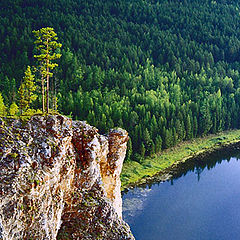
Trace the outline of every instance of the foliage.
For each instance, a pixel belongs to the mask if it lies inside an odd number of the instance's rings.
[[[57,40],[57,34],[55,33],[53,28],[47,27],[45,28],[41,28],[40,30],[34,31],[33,32],[37,40],[34,42],[39,53],[38,55],[34,55],[34,59],[35,58],[39,61],[40,65],[40,70],[42,77],[42,87],[43,109],[43,113],[45,110],[45,103],[46,105],[46,111],[48,114],[49,110],[49,78],[53,76],[53,72],[50,72],[59,64],[52,62],[55,60],[60,58],[61,54],[60,53],[56,53],[56,49],[57,49],[61,48],[62,44],[58,43]],[[46,104],[44,99],[45,93],[44,95],[45,87],[45,80],[46,82]],[[54,99],[55,103],[56,99]]]
[[[12,116],[17,116],[18,112],[19,112],[19,108],[17,104],[14,102],[10,105],[9,111],[9,115]]]
[[[19,99],[19,105],[21,112],[26,111],[30,108],[31,103],[35,101],[37,97],[36,93],[35,95],[36,87],[34,80],[34,75],[32,74],[30,66],[28,66],[26,72],[25,70],[25,75],[18,91]]]
[[[140,162],[147,155],[153,155],[182,141],[228,129],[240,128],[240,24],[240,4],[236,1],[174,0],[152,1],[106,0],[58,0],[37,2],[32,0],[25,1],[0,1],[0,49],[1,87],[7,107],[14,101],[14,93],[19,86],[23,68],[34,60],[32,29],[40,29],[46,25],[53,27],[58,32],[59,40],[63,43],[62,56],[59,63],[62,68],[55,68],[53,80],[58,80],[58,103],[59,111],[67,115],[70,113],[75,119],[85,119],[103,132],[117,125],[127,129],[131,138],[132,154],[130,149],[128,156]],[[39,60],[46,67],[47,63],[43,61],[42,54],[39,48]],[[39,101],[34,107],[40,107]]]
[[[23,111],[22,116],[21,114],[20,119],[24,121],[28,121],[33,115],[42,115],[43,113],[40,109],[34,110],[36,109],[28,109],[25,111]]]
[[[4,100],[1,93],[0,94],[0,116],[2,117],[6,116],[6,107],[4,103]]]
[[[36,45],[36,49],[40,52],[38,55],[34,55],[34,59],[35,58],[42,64],[41,67],[42,67],[41,72],[46,78],[48,74],[51,78],[53,76],[53,72],[49,72],[59,65],[56,63],[51,62],[61,57],[61,54],[54,52],[57,48],[59,48],[63,45],[59,43],[57,43],[57,34],[55,33],[53,28],[48,27],[46,28],[41,28],[40,30],[34,31],[33,32],[37,40],[34,42]]]
[[[229,143],[239,142],[240,136],[240,130],[235,130],[233,131],[223,132],[216,135],[211,135],[207,137],[201,138],[197,138],[193,140],[180,144],[173,148],[164,151],[159,155],[153,158],[146,158],[140,162],[125,162],[122,172],[121,177],[122,186],[122,190],[126,188],[131,184],[133,184],[139,181],[143,180],[144,184],[144,178],[153,176],[159,172],[171,166],[175,163],[191,158],[202,152],[213,151],[213,149],[218,149],[225,144],[231,144]]]

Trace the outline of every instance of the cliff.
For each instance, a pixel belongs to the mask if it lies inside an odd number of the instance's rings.
[[[121,218],[122,211],[121,207],[120,174],[125,155],[128,136],[126,131],[121,129],[111,130],[107,136],[99,135],[97,129],[81,121],[74,121],[62,116],[58,115],[49,117],[35,116],[26,123],[19,120],[0,120],[0,239],[8,240],[39,239],[37,240],[70,239],[100,239],[109,240],[134,239],[127,224]]]

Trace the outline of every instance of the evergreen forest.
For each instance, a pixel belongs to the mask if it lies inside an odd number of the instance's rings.
[[[229,129],[240,128],[240,3],[235,0],[74,0],[44,0],[38,1],[30,0],[0,1],[0,90],[3,98],[1,100],[8,108],[18,100],[18,93],[24,74],[36,61],[33,55],[37,53],[33,31],[46,27],[53,27],[62,45],[61,58],[57,61],[58,65],[50,79],[57,95],[59,112],[87,122],[99,128],[100,132],[106,132],[109,128],[121,127],[127,130],[130,136],[127,156],[128,160],[140,161],[144,156],[151,156],[182,141]],[[33,102],[35,108],[41,108],[41,100]],[[41,85],[41,78],[36,71],[37,85]],[[40,86],[36,91],[37,96],[42,94]]]

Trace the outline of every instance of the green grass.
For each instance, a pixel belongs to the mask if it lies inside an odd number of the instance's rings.
[[[190,141],[183,142],[172,148],[164,151],[160,154],[153,156],[155,157],[145,159],[140,163],[132,161],[124,163],[122,172],[121,176],[122,186],[122,190],[123,190],[132,184],[136,183],[142,179],[153,176],[159,172],[164,170],[172,165],[176,162],[185,160],[195,155],[209,150],[214,148],[215,149],[219,148],[221,145],[226,144],[232,143],[240,141],[240,130],[231,130],[212,135],[202,138],[197,138]]]

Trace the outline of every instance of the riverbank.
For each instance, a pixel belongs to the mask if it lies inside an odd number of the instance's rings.
[[[125,162],[123,168],[121,176],[122,186],[122,190],[126,190],[127,188],[132,187],[137,185],[141,185],[154,180],[159,181],[164,181],[168,179],[172,176],[173,172],[179,168],[181,164],[186,163],[186,161],[198,160],[217,151],[234,148],[240,144],[240,130],[230,130],[232,131],[227,131],[216,134],[209,135],[203,138],[197,138],[190,141],[183,142],[172,148],[164,151],[162,153],[151,158],[149,157],[145,159],[140,163],[132,161],[133,162]]]

